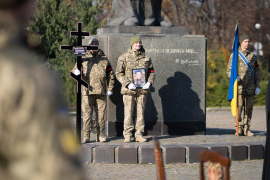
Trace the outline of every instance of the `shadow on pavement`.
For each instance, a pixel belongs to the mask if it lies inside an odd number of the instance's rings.
[[[165,139],[178,138],[182,136],[175,136],[166,135],[162,136],[155,136],[159,139]],[[124,140],[124,137],[107,137],[107,142],[108,142],[116,140],[122,140],[120,139]],[[147,142],[152,141],[153,141],[153,136],[142,136],[147,139]],[[135,138],[136,137],[131,137],[131,140],[134,140]]]
[[[235,132],[235,129],[230,129],[214,128],[206,128],[206,135],[224,135],[233,134],[234,136]],[[252,130],[251,128],[251,131],[256,135],[254,136],[259,135],[266,135],[266,131]]]

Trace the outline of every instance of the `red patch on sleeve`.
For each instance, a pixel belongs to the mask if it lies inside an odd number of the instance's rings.
[[[107,69],[107,72],[109,72],[113,70],[111,66],[110,68]]]

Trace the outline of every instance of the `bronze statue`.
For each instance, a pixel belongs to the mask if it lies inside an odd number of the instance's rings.
[[[161,12],[162,0],[113,0],[112,7],[111,11],[107,19],[107,25],[110,26],[123,26],[121,25],[128,26],[172,26],[174,25],[165,21],[161,18]]]

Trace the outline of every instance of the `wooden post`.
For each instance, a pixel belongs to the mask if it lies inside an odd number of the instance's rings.
[[[157,138],[158,137],[154,137],[154,149],[156,162],[156,166],[157,180],[166,180],[164,168],[163,164],[162,155],[159,142]]]
[[[238,77],[237,80],[237,98],[236,96],[237,100],[236,101],[237,113],[236,120],[237,118],[236,122],[237,128],[237,136],[239,136],[239,119],[238,110],[239,112],[238,105]],[[237,58],[237,77],[239,74],[239,66],[238,55]],[[238,33],[239,31],[239,22],[237,18],[236,23],[238,27]],[[237,51],[238,53],[238,50]]]

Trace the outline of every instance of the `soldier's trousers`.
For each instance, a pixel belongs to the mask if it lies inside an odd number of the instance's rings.
[[[136,115],[135,136],[137,138],[142,136],[144,132],[144,125],[145,127],[144,120],[144,112],[146,100],[146,95],[123,95],[124,111],[124,129],[123,134],[126,139],[126,137],[130,137],[132,136],[132,132],[134,128],[133,119],[132,119],[134,108],[135,103],[136,105],[137,111]]]
[[[254,101],[254,95],[238,95],[238,117],[239,127],[242,127],[242,118],[241,116],[243,111],[243,124],[245,130],[245,128],[249,129],[252,116],[252,113]],[[235,127],[237,126],[236,123],[236,115],[234,118],[235,123]]]
[[[106,96],[104,95],[90,95],[88,96],[82,96],[82,104],[83,118],[84,124],[83,122],[84,130],[83,128],[85,136],[86,135],[90,134],[90,132],[92,129],[92,114],[95,107],[95,109],[96,116],[94,125],[96,131],[99,131],[101,136],[105,136],[104,135],[103,133],[105,124],[104,120],[104,116],[106,104]]]

